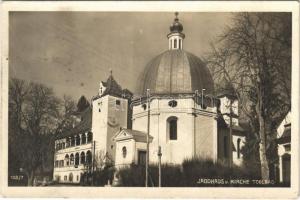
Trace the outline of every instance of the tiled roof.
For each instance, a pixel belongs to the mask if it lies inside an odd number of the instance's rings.
[[[59,139],[76,135],[77,134],[84,133],[91,130],[92,124],[92,109],[90,106],[80,113],[80,115],[82,120],[73,128],[68,131],[64,131],[63,133],[57,135],[56,138],[57,139]]]
[[[129,135],[131,135],[134,140],[138,142],[146,142],[147,134],[146,132],[139,131],[135,130],[122,128],[115,136],[114,138],[116,138],[119,134],[119,133],[123,131]],[[150,142],[153,138],[150,134]]]
[[[102,95],[100,96],[98,95],[93,98],[94,100],[106,95],[117,96],[115,97],[131,98],[133,94],[132,92],[127,89],[122,89],[122,88],[117,82],[112,75],[110,75],[107,80],[108,81],[104,82],[102,80],[102,83],[106,88]]]
[[[107,95],[108,94],[110,95],[121,96],[123,91],[121,86],[116,82],[112,75],[111,74],[107,80],[104,85],[106,85],[106,88],[103,94],[103,96]]]

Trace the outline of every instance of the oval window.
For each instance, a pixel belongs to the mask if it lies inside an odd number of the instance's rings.
[[[122,152],[123,158],[125,158],[127,154],[127,150],[125,146],[122,148]]]
[[[171,107],[176,107],[177,105],[177,101],[173,100],[172,100],[168,102],[168,105]]]

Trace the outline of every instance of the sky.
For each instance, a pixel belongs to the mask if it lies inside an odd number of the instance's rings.
[[[65,94],[71,96],[76,100],[83,94],[89,99],[97,94],[100,81],[106,81],[111,69],[115,80],[123,87],[136,93],[139,83],[139,77],[148,62],[156,56],[168,49],[168,41],[166,36],[169,32],[169,27],[174,19],[174,12],[11,12],[9,18],[9,76],[26,80],[42,83],[53,89],[56,95],[61,96]],[[226,25],[230,23],[231,13],[206,13],[200,12],[189,13],[179,13],[179,20],[183,25],[183,31],[186,35],[183,45],[183,49],[201,58],[209,51],[211,41],[215,40],[217,36],[223,32]]]

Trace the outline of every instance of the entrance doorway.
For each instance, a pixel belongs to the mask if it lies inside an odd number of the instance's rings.
[[[282,157],[282,174],[283,182],[286,183],[290,183],[290,179],[291,173],[290,174],[291,168],[291,159],[290,154],[284,154]]]
[[[146,163],[146,151],[140,150],[138,152],[138,165],[145,165]]]

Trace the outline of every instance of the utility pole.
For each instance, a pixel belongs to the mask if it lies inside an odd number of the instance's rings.
[[[93,147],[92,162],[92,170],[91,168],[92,172],[92,185],[94,185],[94,172],[95,158],[95,142],[96,142],[94,139],[93,143]]]
[[[146,160],[146,172],[145,183],[145,187],[148,187],[148,175],[149,177],[148,173],[149,169],[148,171],[149,163],[149,143],[150,127],[150,89],[147,89],[147,99],[148,115],[147,132],[147,143]]]
[[[204,109],[204,101],[203,103],[204,99],[203,95],[204,97],[204,91],[207,90],[203,88],[201,92],[202,103],[201,101],[202,105],[201,103],[202,109]]]
[[[159,172],[158,177],[159,175],[158,180],[159,180],[158,187],[161,187],[161,157],[162,155],[161,150],[161,146],[158,146],[158,162],[159,160],[158,164]]]

